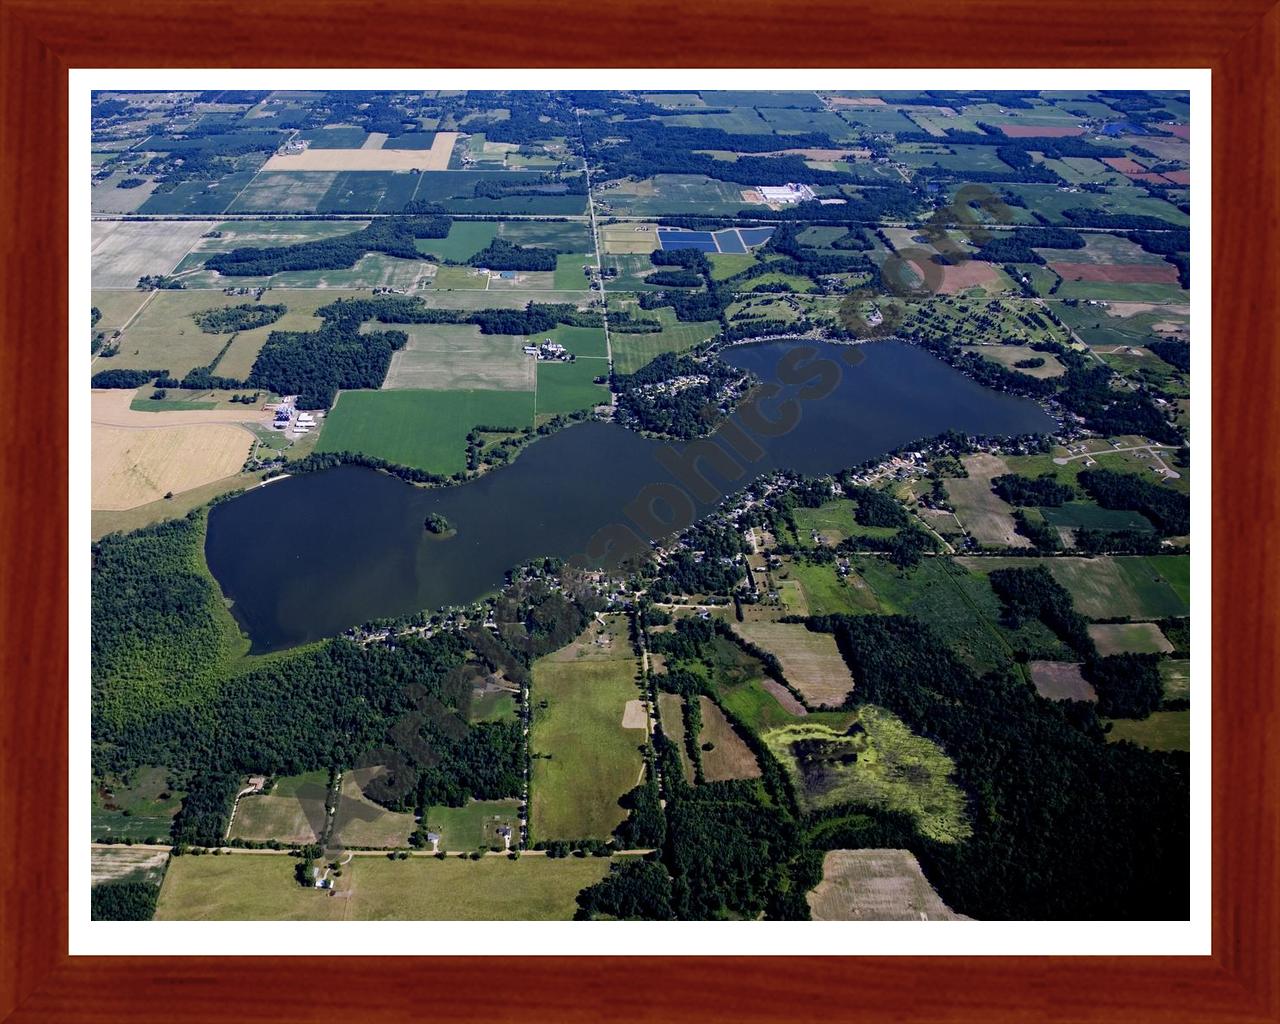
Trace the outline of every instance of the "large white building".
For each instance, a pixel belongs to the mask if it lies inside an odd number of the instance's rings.
[[[815,195],[811,187],[803,184],[788,183],[783,186],[758,186],[757,190],[767,203],[792,204],[814,199]]]

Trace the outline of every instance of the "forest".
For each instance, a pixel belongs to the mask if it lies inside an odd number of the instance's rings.
[[[912,618],[895,616],[833,616],[810,620],[811,627],[831,630],[859,685],[849,700],[886,706],[916,732],[939,743],[956,764],[956,779],[968,795],[974,836],[957,844],[931,843],[912,836],[909,843],[947,904],[957,911],[983,919],[1068,919],[1177,920],[1188,912],[1188,761],[1185,754],[1159,754],[1127,744],[1105,744],[1093,710],[1084,704],[1043,700],[1020,678],[1002,671],[978,677],[946,648],[928,626]]]

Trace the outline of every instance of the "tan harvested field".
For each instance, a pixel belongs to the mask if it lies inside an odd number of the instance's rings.
[[[340,789],[340,798],[334,820],[333,838],[340,845],[355,847],[404,847],[416,826],[414,813],[390,811],[364,796],[364,786],[386,770],[383,766],[372,766],[348,771],[343,774]]]
[[[118,354],[110,357],[97,357],[92,364],[94,372],[110,369],[163,369],[179,379],[195,367],[208,365],[228,342],[229,334],[205,334],[192,318],[193,314],[206,310],[252,303],[252,297],[227,295],[218,290],[201,289],[159,291],[152,294],[133,321],[120,336]],[[251,337],[264,339],[277,324],[242,333],[246,343]],[[265,302],[270,303],[282,301],[273,295]],[[219,363],[218,373],[228,372]],[[238,337],[233,349],[243,340]]]
[[[701,757],[705,779],[710,782],[742,779],[759,778],[762,773],[755,756],[742,738],[736,733],[719,706],[706,695],[699,696],[702,728],[698,738],[700,745],[710,743],[714,746],[711,750],[702,750]]]
[[[126,171],[117,170],[108,178],[92,187],[91,194],[91,209],[96,214],[132,214],[151,197],[159,183],[153,179],[149,179],[136,188],[124,189],[117,187],[117,182],[128,176]]]
[[[1171,316],[1175,315],[1185,317],[1190,315],[1190,307],[1184,304],[1158,305],[1152,303],[1132,301],[1110,301],[1105,310],[1108,315],[1121,318],[1127,318],[1141,313],[1159,309]]]
[[[382,149],[388,137],[387,133],[375,132],[369,132],[360,149],[373,150]]]
[[[958,263],[944,266],[941,283],[938,288],[940,294],[958,294],[973,288],[981,288],[988,292],[999,291],[1004,285],[1006,279],[1000,270],[994,265],[986,261],[967,259]]]
[[[91,851],[91,878],[94,885],[113,882],[138,881],[157,883],[161,881],[169,854],[168,850],[136,849],[125,846],[112,847],[94,847]]]
[[[787,712],[798,717],[808,715],[808,709],[785,687],[774,679],[766,678],[760,683],[764,689],[772,695]]]
[[[143,412],[133,410],[130,406],[139,391],[123,389],[91,389],[91,420],[95,429],[99,426],[139,427],[144,428],[220,424],[256,424],[269,427],[273,414],[265,408],[241,405],[234,408],[183,411]]]
[[[863,849],[829,851],[824,857],[822,881],[807,897],[814,921],[943,921],[970,920],[947,907],[925,877],[914,854],[906,850]]]
[[[536,383],[537,359],[522,352],[524,338],[506,335],[483,335],[477,325],[410,324],[400,327],[410,336],[406,347],[394,353],[383,389],[459,390],[466,389],[533,391]]]
[[[1039,352],[1024,346],[997,345],[966,345],[962,346],[966,352],[973,351],[984,358],[1003,366],[1039,379],[1057,377],[1065,373],[1065,368],[1052,353]],[[1044,366],[1030,368],[1015,367],[1015,363],[1031,358],[1040,358],[1044,360]]]
[[[832,107],[852,107],[883,106],[887,105],[885,99],[878,97],[860,97],[824,96],[826,102]]]
[[[1139,623],[1091,624],[1086,628],[1100,655],[1105,656],[1129,652],[1140,653],[1168,653],[1174,649],[1155,622],[1137,622]]]
[[[125,510],[160,499],[168,492],[179,493],[231,475],[239,470],[248,454],[254,437],[246,430],[231,423],[141,428],[94,425],[92,433],[92,509]]]
[[[658,239],[655,225],[630,222],[616,224],[602,225],[599,230],[602,249],[605,254],[646,254],[658,248]]]
[[[622,728],[626,729],[647,730],[649,717],[646,703],[639,699],[632,699],[625,703],[622,719]]]
[[[1178,272],[1172,265],[1164,262],[1156,264],[1088,264],[1055,262],[1049,264],[1050,268],[1066,281],[1077,281],[1119,283],[1143,283],[1178,284]]]
[[[774,654],[781,664],[784,676],[800,692],[810,707],[832,706],[837,708],[854,688],[854,681],[838,649],[833,634],[813,632],[800,623],[743,622],[734,624],[734,629],[748,641]]]
[[[1042,697],[1052,700],[1079,700],[1097,702],[1096,690],[1082,677],[1080,664],[1048,661],[1032,661],[1028,665],[1037,693]]]
[[[415,169],[421,171],[446,171],[459,132],[438,132],[435,137],[430,150],[394,150],[379,148],[343,149],[325,149],[309,148],[299,153],[276,154],[268,160],[262,169],[269,172],[284,171],[318,172],[331,171],[403,171]]]
[[[959,519],[968,531],[979,543],[1015,547],[1030,547],[1030,540],[1016,533],[1011,507],[991,491],[990,479],[1010,472],[1004,459],[985,453],[964,456],[962,462],[969,474],[968,478],[947,479],[946,487]]]
[[[135,288],[139,277],[146,275],[165,275],[171,273],[203,233],[214,228],[214,221],[94,221],[91,235],[92,285],[95,289],[110,288]]]

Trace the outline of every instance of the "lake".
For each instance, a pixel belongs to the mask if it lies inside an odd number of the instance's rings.
[[[992,436],[1052,431],[1054,421],[1033,402],[984,388],[919,348],[888,340],[853,348],[822,343],[769,343],[730,348],[724,360],[754,372],[779,390],[752,415],[742,409],[710,439],[688,445],[653,440],[614,424],[588,421],[539,440],[508,465],[462,485],[427,490],[363,467],[347,466],[273,482],[211,509],[206,550],[208,564],[257,652],[273,651],[328,636],[369,620],[469,602],[500,586],[508,569],[541,556],[572,557],[593,564],[615,564],[622,554],[689,522],[762,473],[782,467],[813,475],[854,466],[912,441],[951,429]],[[423,529],[424,517],[433,512],[447,516],[457,534],[439,539]]]

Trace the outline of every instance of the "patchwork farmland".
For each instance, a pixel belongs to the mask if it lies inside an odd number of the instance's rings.
[[[550,93],[482,90],[105,92],[93,97],[91,276],[94,915],[131,910],[163,920],[1183,920],[1192,655],[1191,512],[1192,365],[1205,359],[1190,308],[1190,97],[1177,91],[701,90]],[[804,415],[779,434],[750,413],[785,413],[794,397]]]

